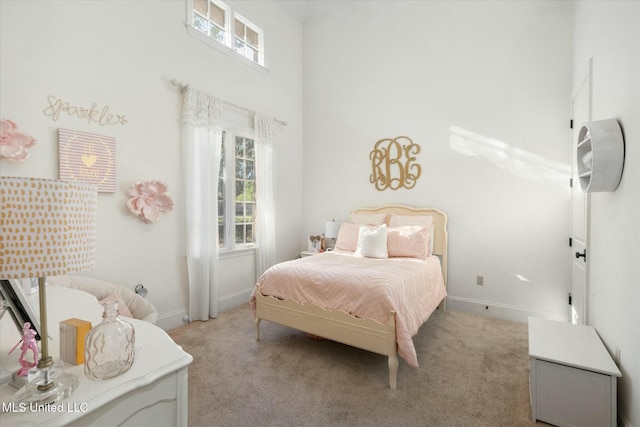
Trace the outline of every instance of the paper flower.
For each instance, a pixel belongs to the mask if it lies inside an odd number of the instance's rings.
[[[0,119],[0,158],[6,158],[12,160],[25,160],[29,155],[28,149],[36,143],[35,139],[29,135],[19,130],[16,124],[10,120]]]
[[[132,213],[147,223],[152,223],[157,221],[163,214],[171,211],[174,206],[173,200],[166,193],[168,188],[165,184],[159,181],[151,180],[153,181],[139,182],[134,184],[130,187],[129,192],[130,199],[127,202],[127,206]]]

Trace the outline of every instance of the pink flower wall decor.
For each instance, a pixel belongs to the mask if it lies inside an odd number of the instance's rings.
[[[135,215],[147,223],[152,223],[157,221],[163,214],[171,211],[174,207],[174,203],[170,196],[166,194],[168,187],[163,182],[152,180],[153,181],[139,182],[132,185],[129,190],[129,194],[130,198],[127,202],[128,209]]]
[[[9,120],[4,119],[0,119],[0,158],[6,158],[12,160],[24,160],[28,158],[29,153],[28,149],[36,143],[36,139],[22,131],[20,131],[15,123]]]

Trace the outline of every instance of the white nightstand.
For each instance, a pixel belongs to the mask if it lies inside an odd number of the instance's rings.
[[[593,327],[530,317],[528,322],[530,367],[530,391],[533,422],[538,420],[559,426],[568,426],[597,427],[617,425],[617,413],[616,380],[621,374]]]

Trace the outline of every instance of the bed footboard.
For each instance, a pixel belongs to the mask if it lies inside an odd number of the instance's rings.
[[[301,304],[295,301],[281,300],[274,297],[262,295],[258,287],[255,292],[256,302],[256,316],[255,320],[256,334],[256,340],[260,340],[260,320],[266,320],[355,347],[383,355],[388,357],[389,383],[391,389],[396,389],[396,381],[399,362],[397,352],[395,312],[390,313],[388,322],[384,324],[372,319],[357,318],[342,311],[330,311],[318,306]]]

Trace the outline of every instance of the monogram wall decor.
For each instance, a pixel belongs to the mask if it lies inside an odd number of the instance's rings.
[[[416,155],[420,153],[420,146],[414,143],[410,138],[404,136],[400,136],[395,138],[388,138],[377,141],[369,157],[371,161],[372,169],[372,173],[370,177],[370,182],[374,184],[376,189],[380,191],[388,189],[396,190],[403,187],[409,189],[413,188],[421,174],[421,167],[416,161]]]
[[[116,192],[115,138],[111,137],[65,129],[59,129],[59,176],[61,180],[79,181],[98,185],[98,192]]]

